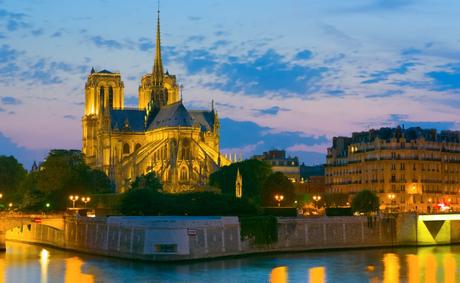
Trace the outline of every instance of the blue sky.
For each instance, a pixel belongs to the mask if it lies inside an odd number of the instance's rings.
[[[458,129],[460,98],[460,40],[458,14],[460,1],[402,0],[319,1],[301,0],[206,1],[168,0],[161,3],[162,42],[165,66],[184,86],[184,102],[188,108],[209,108],[213,98],[222,120],[222,150],[248,156],[273,148],[285,148],[309,164],[322,162],[332,137],[377,127],[398,125],[432,127],[440,129]],[[125,84],[126,104],[135,105],[140,77],[152,69],[156,2],[151,0],[122,1],[110,0],[86,0],[72,1],[34,0],[26,1],[0,0],[0,154],[16,154],[28,165],[31,159],[51,148],[81,148],[81,117],[83,110],[84,84],[91,67],[120,71]]]

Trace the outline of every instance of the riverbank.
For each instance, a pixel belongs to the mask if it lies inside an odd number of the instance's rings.
[[[35,223],[12,229],[6,233],[6,240],[43,244],[59,248],[94,254],[125,258],[158,261],[174,261],[203,259],[259,253],[324,250],[331,249],[410,246],[436,244],[460,243],[460,221],[451,219],[443,222],[421,223],[416,214],[404,214],[394,218],[374,218],[371,223],[367,217],[327,217],[305,218],[278,218],[277,231],[277,241],[269,244],[257,244],[252,237],[241,237],[240,223],[237,217],[129,217],[85,218],[66,217],[63,230],[53,227]],[[432,231],[434,226],[437,230],[436,235],[430,237],[425,230]]]

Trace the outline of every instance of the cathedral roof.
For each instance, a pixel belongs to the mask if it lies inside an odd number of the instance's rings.
[[[213,112],[214,111],[197,110],[193,110],[189,112],[193,119],[194,125],[199,124],[201,128],[201,131],[212,131],[214,127],[214,120],[215,116]]]
[[[178,102],[161,107],[157,114],[151,123],[148,128],[150,130],[163,127],[190,127],[194,124],[191,116],[184,106],[181,101]]]
[[[96,72],[98,73],[107,74],[114,74],[114,73],[109,71],[105,69],[100,71]]]
[[[143,132],[145,129],[144,124],[145,110],[132,109],[114,110],[112,109],[110,113],[111,123],[111,128],[114,130],[126,131]]]

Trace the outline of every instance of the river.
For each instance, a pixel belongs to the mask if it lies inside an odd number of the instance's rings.
[[[341,250],[334,251],[281,254],[259,255],[205,261],[164,264],[108,258],[19,243],[7,242],[7,252],[0,254],[0,282],[28,283],[39,282],[62,282],[75,283],[98,282],[219,282],[233,283],[246,282],[329,282],[351,283],[362,282],[460,282],[460,246],[444,246],[416,248]]]

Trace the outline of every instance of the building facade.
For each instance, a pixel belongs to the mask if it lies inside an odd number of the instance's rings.
[[[160,19],[158,11],[156,46],[152,72],[142,76],[138,92],[138,108],[124,108],[124,84],[120,74],[104,70],[98,72],[92,69],[85,86],[85,111],[82,120],[82,152],[86,162],[90,167],[102,170],[115,182],[118,192],[124,192],[136,177],[154,171],[163,183],[165,192],[179,192],[197,190],[205,185],[210,174],[222,165],[226,165],[230,162],[220,154],[219,146],[220,138],[220,125],[218,115],[213,105],[211,110],[189,111],[183,105],[179,87],[175,76],[163,71],[160,36]]]
[[[267,152],[265,152],[261,155],[256,155],[252,158],[264,161],[271,165],[273,172],[280,172],[290,179],[293,183],[297,183],[301,181],[300,174],[300,169],[299,162],[297,157],[286,157],[286,150],[278,150],[274,149]]]
[[[334,137],[332,147],[328,149],[325,173],[327,191],[333,192],[354,193],[367,189],[375,192],[379,195],[383,209],[403,211],[431,212],[438,211],[459,210],[460,178],[460,131],[444,131],[438,132],[433,129],[409,128],[398,128],[384,128],[357,133],[353,133],[351,137]]]

